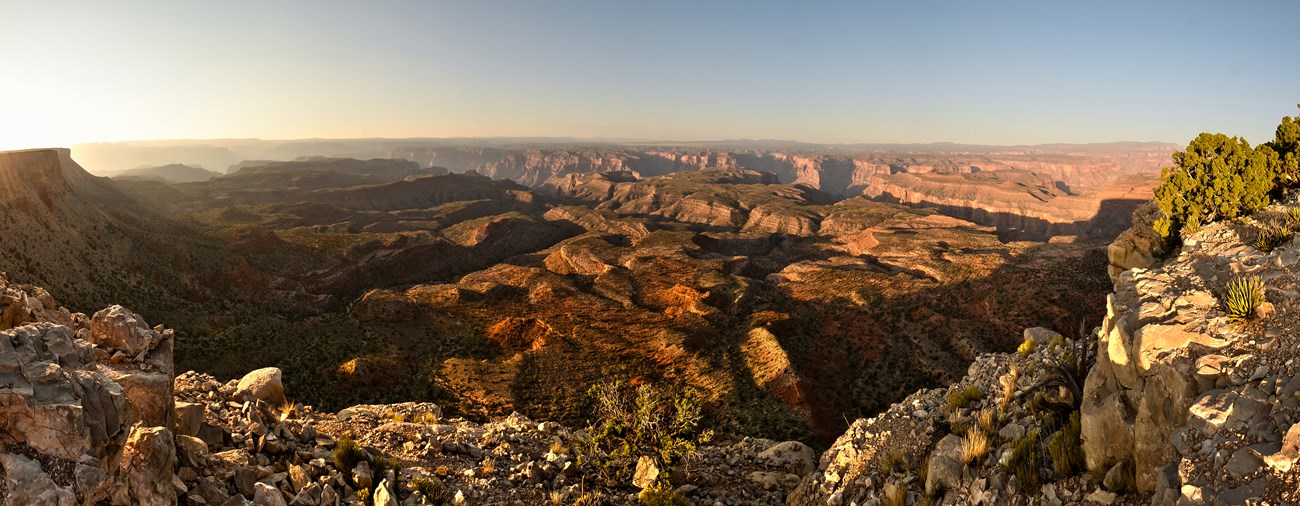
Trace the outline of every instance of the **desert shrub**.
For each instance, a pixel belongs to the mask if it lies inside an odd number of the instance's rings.
[[[572,506],[597,506],[603,503],[601,499],[597,494],[582,493],[574,502]]]
[[[1062,347],[1066,345],[1068,341],[1063,335],[1058,333],[1049,341],[1049,345],[1053,347]]]
[[[1027,357],[1035,351],[1036,347],[1036,342],[1031,339],[1026,339],[1018,346],[1017,351],[1022,357]]]
[[[907,473],[907,459],[901,452],[895,451],[891,451],[878,460],[878,469],[882,478],[886,478],[896,472],[903,473]]]
[[[1269,202],[1269,193],[1273,190],[1278,168],[1278,155],[1273,149],[1253,149],[1245,140],[1220,134],[1204,133],[1191,141],[1185,150],[1173,154],[1174,167],[1162,170],[1162,180],[1155,190],[1154,200],[1163,216],[1155,220],[1152,228],[1162,237],[1167,238],[1220,219],[1230,219],[1252,213],[1265,207]]]
[[[412,479],[410,483],[412,489],[419,492],[430,500],[439,503],[443,497],[444,491],[444,486],[440,479],[434,476],[428,478],[417,476]]]
[[[1222,304],[1229,317],[1234,320],[1244,320],[1252,318],[1255,314],[1256,308],[1265,301],[1265,289],[1262,280],[1254,275],[1247,277],[1235,277],[1228,285],[1222,296]]]
[[[1274,224],[1270,224],[1261,227],[1257,230],[1253,246],[1260,251],[1266,253],[1270,252],[1286,243],[1292,239],[1292,231],[1288,228]]]
[[[974,385],[969,385],[963,389],[954,391],[949,394],[946,399],[947,406],[950,410],[955,411],[968,407],[973,403],[984,399],[985,395],[983,391],[978,387]]]
[[[1070,415],[1068,423],[1051,438],[1048,443],[1048,452],[1053,463],[1053,467],[1058,478],[1063,478],[1073,476],[1085,468],[1085,458],[1080,437],[1081,429],[1079,412],[1076,411]]]
[[[369,487],[360,489],[356,493],[358,499],[358,503],[365,505],[372,504],[372,491]]]
[[[1136,476],[1136,468],[1132,460],[1128,459],[1119,463],[1119,476],[1120,480],[1114,492],[1123,493],[1131,493],[1137,491]]]
[[[664,480],[683,459],[695,453],[699,445],[706,443],[712,439],[713,431],[702,428],[702,407],[693,392],[656,387],[648,384],[631,387],[619,382],[594,385],[590,391],[595,403],[595,420],[588,428],[592,446],[581,452],[589,458],[599,451],[608,455],[610,460],[601,462],[602,467],[622,478],[640,456],[649,456],[663,472],[659,475]]]
[[[882,504],[886,506],[906,506],[907,490],[905,486],[893,482],[885,483],[884,490],[884,499]]]
[[[337,441],[333,454],[334,465],[346,475],[360,462],[364,460],[368,460],[368,454],[360,448],[353,438],[345,436]]]
[[[1015,396],[1017,389],[1017,384],[1020,374],[1020,370],[1018,366],[1013,364],[1008,373],[998,379],[1002,388],[1002,394],[998,401],[998,408],[1000,412],[1005,414]]]
[[[961,455],[963,463],[970,465],[977,462],[989,453],[990,445],[990,441],[988,436],[983,430],[977,429],[973,429],[967,432],[961,443]]]
[[[1040,482],[1040,465],[1042,461],[1042,456],[1040,448],[1040,438],[1037,431],[1031,431],[1011,443],[1012,456],[1005,469],[1016,477],[1016,489],[1022,493],[1032,493],[1038,491]]]
[[[1300,227],[1300,207],[1294,207],[1289,210],[1287,214],[1289,225],[1293,228]]]
[[[976,421],[980,429],[987,434],[995,433],[997,428],[995,426],[997,422],[997,411],[992,408],[987,408],[977,413]]]
[[[1081,322],[1075,340],[1058,356],[1048,365],[1046,377],[1027,391],[1034,392],[1034,397],[1030,408],[1040,412],[1048,410],[1061,414],[1079,410],[1083,399],[1083,387],[1087,376],[1095,360],[1095,335],[1087,327],[1085,322]],[[1047,393],[1065,388],[1071,398],[1060,400],[1051,398]]]
[[[919,482],[923,486],[927,479],[932,456],[932,454],[926,454],[920,465],[917,473]]]
[[[1265,147],[1275,152],[1277,157],[1277,170],[1278,184],[1287,187],[1294,187],[1300,185],[1300,116],[1296,117],[1284,117],[1275,131],[1275,136],[1274,140],[1264,144],[1261,148]]]
[[[671,489],[661,489],[649,488],[641,491],[638,497],[639,504],[643,506],[690,506],[690,502],[675,491]]]

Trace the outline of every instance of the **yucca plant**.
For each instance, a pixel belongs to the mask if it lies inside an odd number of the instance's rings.
[[[1234,320],[1246,320],[1253,317],[1257,308],[1265,301],[1265,289],[1263,281],[1256,276],[1244,277],[1240,276],[1233,279],[1228,285],[1222,296],[1221,302],[1229,317]]]
[[[1289,242],[1292,238],[1292,233],[1290,229],[1279,225],[1272,224],[1258,228],[1253,246],[1260,251],[1267,253]]]

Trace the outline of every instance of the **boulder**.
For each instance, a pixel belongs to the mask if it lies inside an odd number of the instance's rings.
[[[795,441],[786,441],[775,445],[759,453],[759,458],[763,460],[769,465],[779,468],[786,469],[800,475],[806,475],[816,469],[816,456],[812,449],[801,442]]]
[[[143,318],[121,306],[115,305],[95,313],[92,319],[88,340],[93,343],[106,348],[124,352],[127,356],[134,357],[152,348],[162,337],[148,327]]]
[[[239,381],[236,388],[236,395],[245,394],[275,406],[283,405],[286,401],[282,379],[282,373],[279,368],[269,367],[252,371],[243,376]]]
[[[260,506],[288,506],[283,494],[280,490],[272,486],[262,482],[257,482],[254,486],[254,490],[253,504]]]
[[[177,461],[172,433],[164,427],[144,427],[138,424],[133,427],[120,456],[118,474],[123,482],[123,487],[116,491],[112,502],[119,504],[136,504],[144,506],[162,505],[172,505],[176,503],[177,491],[172,485]]]
[[[649,456],[641,456],[638,460],[633,480],[633,485],[644,490],[651,487],[660,480],[662,472],[653,458]]]
[[[964,467],[961,457],[961,438],[953,434],[949,434],[940,440],[936,445],[931,456],[925,486],[926,493],[932,496],[943,490],[952,490],[960,486]]]

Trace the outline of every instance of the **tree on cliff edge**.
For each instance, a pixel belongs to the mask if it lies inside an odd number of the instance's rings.
[[[1202,133],[1182,151],[1173,154],[1174,167],[1164,169],[1161,183],[1155,190],[1155,201],[1164,215],[1154,223],[1154,229],[1164,237],[1169,237],[1176,232],[1184,234],[1195,231],[1200,225],[1220,219],[1230,219],[1262,209],[1269,203],[1269,193],[1274,187],[1279,158],[1273,149],[1253,149],[1244,139],[1218,134]]]

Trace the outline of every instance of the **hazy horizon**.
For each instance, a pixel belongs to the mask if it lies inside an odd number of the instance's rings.
[[[1227,8],[1208,2],[1155,2],[1138,5],[1116,2],[1061,6],[1019,1],[994,8],[960,2],[901,5],[824,2],[794,5],[764,2],[688,4],[376,2],[372,3],[75,4],[0,2],[0,53],[19,79],[0,80],[0,149],[59,147],[96,142],[227,139],[581,138],[617,141],[700,142],[752,139],[828,144],[962,144],[1007,146],[1117,142],[1185,142],[1203,130],[1244,136],[1254,144],[1269,140],[1280,116],[1296,114],[1300,65],[1274,55],[1298,41],[1291,23],[1300,5],[1265,1]]]

